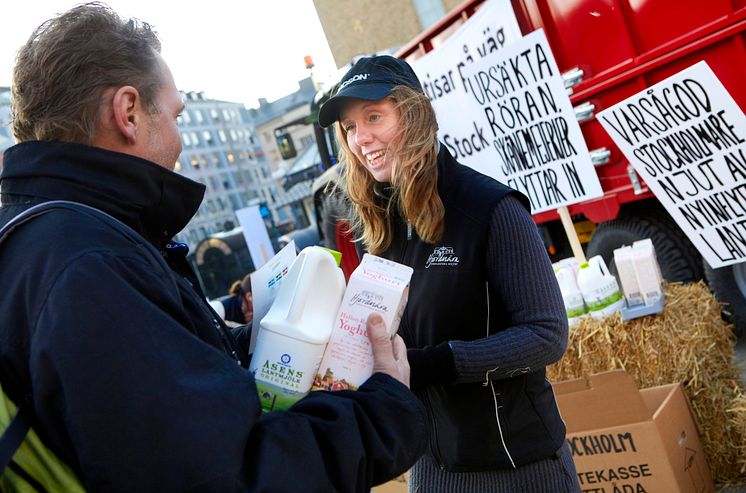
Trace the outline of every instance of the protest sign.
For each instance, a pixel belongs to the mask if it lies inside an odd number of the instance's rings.
[[[250,353],[253,352],[261,321],[270,309],[284,278],[287,274],[296,257],[296,249],[295,242],[291,240],[285,247],[261,267],[251,274],[251,281],[253,305],[253,321],[250,344]]]
[[[599,113],[599,121],[654,194],[712,267],[719,268],[746,260],[746,135],[746,117],[708,65],[703,61]]]
[[[458,136],[464,134],[462,111],[464,102],[468,102],[468,90],[462,72],[467,65],[499,50],[522,37],[510,0],[489,0],[463,25],[434,50],[410,63],[413,69],[422,83],[424,92],[430,100],[437,114],[439,126],[439,137],[458,142]]]
[[[525,194],[531,202],[532,213],[543,212],[601,196],[602,190],[556,64],[543,31],[539,30],[477,59],[462,68],[459,73],[460,89],[467,95],[457,107],[450,106],[438,114],[439,122],[453,120],[463,132],[472,132],[468,137],[441,134],[442,141],[457,159],[479,171],[492,177]]]
[[[242,228],[244,237],[252,259],[255,269],[263,266],[274,254],[274,250],[258,205],[243,208],[235,211],[236,216]]]

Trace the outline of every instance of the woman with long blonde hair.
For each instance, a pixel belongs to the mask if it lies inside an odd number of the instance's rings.
[[[429,450],[412,468],[409,487],[411,492],[443,493],[510,492],[580,492],[565,432],[550,385],[545,378],[545,366],[559,359],[566,349],[568,327],[561,295],[549,260],[523,195],[457,162],[437,138],[437,123],[434,110],[409,64],[387,55],[360,59],[344,77],[336,94],[320,108],[319,121],[325,128],[335,123],[345,169],[344,186],[352,205],[354,228],[367,251],[414,268],[408,303],[398,331],[408,346],[412,388],[427,407],[431,433]]]

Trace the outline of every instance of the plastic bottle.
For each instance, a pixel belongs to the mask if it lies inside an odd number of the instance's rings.
[[[318,247],[306,247],[295,259],[267,315],[261,320],[256,346],[249,368],[254,374],[263,411],[287,409],[309,392],[328,341],[331,335],[337,312],[345,290],[344,275],[338,267],[341,254]]]
[[[554,270],[562,295],[565,308],[570,326],[575,325],[587,311],[582,294],[578,286],[573,266],[567,265]]]
[[[591,258],[585,263],[581,264],[578,274],[577,282],[586,304],[592,317],[598,319],[608,316],[621,309],[624,305],[624,300],[616,279],[609,271],[602,257],[597,255]]]

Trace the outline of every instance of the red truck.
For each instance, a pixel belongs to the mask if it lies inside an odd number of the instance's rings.
[[[664,277],[669,281],[694,281],[705,278],[724,305],[723,315],[735,323],[737,331],[742,332],[746,326],[746,262],[715,270],[709,267],[692,244],[653,195],[595,118],[596,113],[702,60],[706,61],[742,109],[746,107],[746,0],[511,0],[512,6],[523,35],[543,27],[567,88],[604,193],[602,197],[570,206],[569,210],[588,257],[601,253],[608,264],[613,264],[613,249],[643,238],[652,238]],[[356,266],[357,258],[346,224],[343,197],[329,193],[326,185],[338,171],[334,167],[337,151],[332,133],[314,125],[323,166],[330,169],[316,181],[313,188],[319,231],[326,244],[345,253],[345,269],[348,273]],[[468,0],[398,51],[396,56],[411,61],[429,52],[479,9],[485,0]],[[556,210],[533,215],[544,236],[547,248],[553,260],[573,255]],[[328,93],[318,95],[312,106],[312,112],[328,98]]]

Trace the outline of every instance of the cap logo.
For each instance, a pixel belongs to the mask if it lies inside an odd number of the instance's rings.
[[[340,90],[352,83],[361,80],[366,80],[369,76],[371,74],[366,73],[364,74],[357,74],[349,79],[341,83],[339,89]]]

